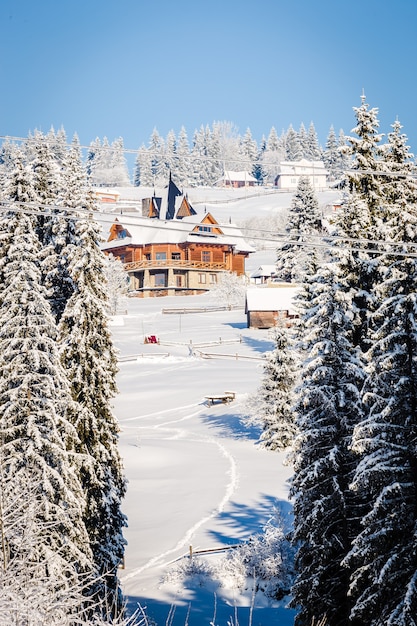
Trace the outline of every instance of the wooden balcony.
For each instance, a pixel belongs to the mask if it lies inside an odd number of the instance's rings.
[[[124,263],[124,268],[128,271],[150,269],[162,269],[166,268],[183,269],[198,269],[218,271],[227,269],[225,262],[218,263],[199,261],[165,259],[163,260],[143,260]]]

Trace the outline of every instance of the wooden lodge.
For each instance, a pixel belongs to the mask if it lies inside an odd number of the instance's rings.
[[[170,180],[162,198],[153,197],[142,200],[142,216],[122,215],[117,217],[110,226],[108,237],[102,248],[106,254],[111,254],[122,261],[129,276],[129,292],[140,297],[174,295],[191,295],[205,292],[215,286],[221,273],[232,272],[242,276],[245,272],[245,260],[254,249],[245,241],[240,230],[230,224],[226,225],[219,224],[210,212],[199,216],[188,200]]]

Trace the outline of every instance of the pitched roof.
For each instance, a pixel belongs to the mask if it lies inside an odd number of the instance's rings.
[[[196,225],[205,223],[200,216],[195,215],[183,220],[156,220],[138,216],[134,218],[127,216],[123,221],[123,216],[118,216],[118,230],[124,229],[128,235],[122,239],[111,239],[109,233],[114,231],[114,226],[105,220],[106,215],[101,215],[100,220],[103,225],[104,236],[108,239],[100,246],[104,250],[110,250],[125,245],[168,244],[176,244],[188,242],[199,243],[207,243],[233,246],[236,252],[254,252],[255,248],[246,242],[240,229],[231,225],[218,225],[220,232],[216,232],[196,229]]]
[[[296,313],[294,301],[299,289],[296,285],[289,284],[282,284],[272,287],[248,288],[246,292],[246,311],[288,311],[292,314]]]

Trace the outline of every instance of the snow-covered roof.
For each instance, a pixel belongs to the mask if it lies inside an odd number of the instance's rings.
[[[245,171],[239,171],[225,170],[224,174],[221,180],[233,181],[244,182],[257,182],[257,179],[250,174],[249,172]]]
[[[122,216],[118,216],[118,223],[127,230],[130,236],[123,239],[118,239],[107,241],[101,246],[104,251],[130,244],[136,245],[157,244],[177,244],[187,242],[212,243],[223,245],[231,245],[239,252],[254,252],[255,248],[246,242],[240,229],[232,225],[214,224],[220,228],[223,234],[215,234],[192,232],[197,224],[201,223],[201,216],[191,216],[181,220],[160,220],[142,217],[136,217],[127,216],[125,220]],[[108,239],[111,223],[100,220],[103,225],[103,238]]]
[[[276,271],[276,266],[274,265],[261,265],[258,269],[251,273],[250,276],[252,278],[265,277],[269,277],[275,273]]]
[[[293,285],[283,284],[277,284],[276,286],[270,287],[248,288],[246,292],[246,309],[249,311],[287,311],[295,315],[295,310],[294,299],[298,292],[298,287]]]

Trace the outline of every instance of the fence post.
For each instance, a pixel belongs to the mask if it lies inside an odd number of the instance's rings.
[[[189,555],[190,561],[192,561],[193,553],[193,549],[191,544],[189,547]]]

